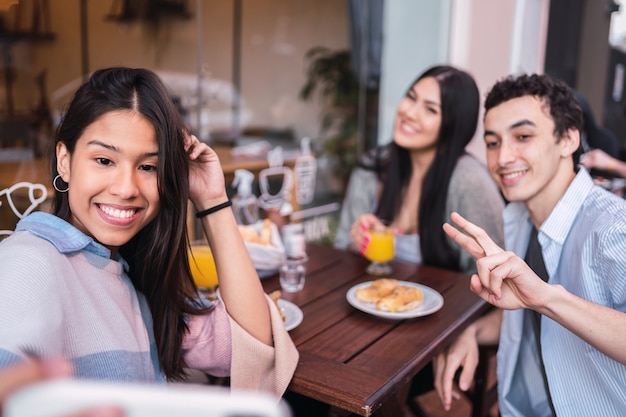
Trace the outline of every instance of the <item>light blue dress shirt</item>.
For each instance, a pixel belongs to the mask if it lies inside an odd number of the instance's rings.
[[[540,228],[538,236],[550,283],[561,285],[570,292],[582,298],[626,313],[626,201],[594,185],[588,173],[581,168],[574,180]],[[626,366],[606,356],[553,320],[541,316],[541,347],[550,392],[557,416],[592,416],[597,417],[626,415]],[[501,416],[550,416],[551,412],[541,378],[535,339],[531,324],[524,320],[524,310],[504,311],[498,356],[498,385]],[[504,227],[506,247],[524,258],[532,226],[528,211],[522,203],[510,203],[504,211]]]

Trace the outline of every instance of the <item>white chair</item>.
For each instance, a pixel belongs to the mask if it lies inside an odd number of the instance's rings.
[[[19,182],[10,187],[0,190],[0,208],[3,204],[2,196],[6,196],[6,200],[12,212],[19,220],[31,213],[47,199],[47,190],[45,186],[41,184],[35,184],[28,182]],[[23,204],[17,205],[15,201],[16,197],[23,198],[24,193],[19,193],[19,197],[16,195],[11,195],[17,190],[24,189],[25,187],[28,191],[27,195],[28,199],[28,205],[22,210]],[[0,239],[14,232],[12,230],[0,230]]]

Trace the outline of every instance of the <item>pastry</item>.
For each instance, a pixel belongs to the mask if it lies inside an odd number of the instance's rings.
[[[418,288],[410,286],[398,285],[393,290],[391,293],[383,297],[376,302],[376,307],[378,310],[392,312],[401,312],[413,309],[419,306],[423,300],[423,292]]]
[[[398,280],[391,278],[379,278],[381,279],[374,280],[369,286],[356,289],[356,296],[358,300],[369,303],[374,303],[391,293],[398,284]]]
[[[280,290],[276,290],[269,294],[269,296],[275,304],[280,314],[283,321],[283,322],[286,321],[286,317],[284,311],[284,309],[278,304],[278,300],[280,299],[281,294],[282,294]]]
[[[260,230],[257,232],[255,225],[239,225],[238,227],[241,235],[244,240],[249,243],[253,243],[268,246],[272,245],[272,233],[271,222],[269,219],[265,219],[262,223]]]
[[[268,219],[264,219],[263,222],[261,229],[259,232],[259,239],[262,243],[263,244],[267,245],[271,245],[272,238],[271,221]]]

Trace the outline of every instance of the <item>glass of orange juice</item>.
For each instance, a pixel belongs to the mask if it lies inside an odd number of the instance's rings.
[[[206,241],[199,240],[191,242],[190,246],[189,261],[191,273],[200,295],[205,298],[211,299],[215,299],[215,291],[219,283],[214,259],[210,247]]]
[[[370,242],[363,255],[372,262],[368,267],[366,271],[370,274],[380,276],[388,275],[392,272],[392,268],[387,262],[393,259],[395,254],[394,241],[394,230],[379,224],[374,226],[373,224],[368,233],[370,237]]]

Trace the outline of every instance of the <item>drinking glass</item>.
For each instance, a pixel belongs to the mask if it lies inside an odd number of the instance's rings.
[[[297,258],[289,258],[280,266],[279,273],[279,279],[280,285],[283,291],[292,293],[302,290],[305,284],[305,280],[306,266],[308,258],[304,256]]]
[[[388,275],[392,272],[392,268],[388,263],[388,261],[392,260],[395,254],[394,245],[394,234],[393,230],[383,225],[372,225],[368,233],[370,237],[370,242],[365,251],[364,256],[372,262],[368,267],[366,271],[370,274],[380,276],[384,276]]]
[[[206,241],[192,241],[189,256],[190,269],[195,283],[198,288],[199,295],[210,300],[215,300],[215,291],[219,283],[214,259],[210,247]]]

